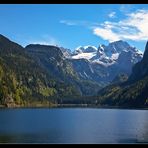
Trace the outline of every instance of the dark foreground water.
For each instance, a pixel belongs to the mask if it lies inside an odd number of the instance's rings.
[[[0,143],[139,143],[144,142],[148,143],[148,110],[132,110],[110,109],[100,109],[78,108],[65,108],[63,109],[0,109]]]

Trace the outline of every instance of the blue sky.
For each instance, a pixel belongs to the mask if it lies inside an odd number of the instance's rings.
[[[142,50],[143,52],[147,39],[148,41],[148,4],[27,4],[0,4],[0,33],[6,36],[12,40],[24,46],[31,43],[50,44],[61,46],[68,48],[72,50],[79,46],[92,45],[98,47],[100,43],[106,45],[110,42],[116,41],[121,39],[126,41],[132,45]]]

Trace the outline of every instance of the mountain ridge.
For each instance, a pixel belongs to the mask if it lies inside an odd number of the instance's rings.
[[[148,87],[148,47],[148,41],[145,48],[145,50],[144,55],[142,60],[133,66],[132,72],[130,76],[127,80],[128,81],[117,83],[119,84],[113,84],[108,86],[104,88],[98,92],[98,99],[100,104],[104,104],[116,106],[133,107],[147,107],[148,105],[148,91],[147,93]]]
[[[121,40],[119,41],[113,42],[106,46],[107,45],[99,45],[98,50],[96,47],[92,46],[87,46],[83,47],[81,46],[75,49],[68,58],[71,62],[75,70],[82,79],[91,79],[99,83],[102,81],[106,81],[106,86],[109,82],[110,84],[114,78],[118,75],[124,73],[128,75],[129,76],[131,72],[133,65],[141,60],[144,54],[134,47],[130,46],[127,42]],[[86,64],[82,65],[81,63],[80,60],[81,61]],[[91,70],[87,70],[87,68],[89,69]],[[81,64],[82,66],[80,67]]]
[[[148,102],[147,98],[144,97],[147,96],[148,68],[148,64],[147,60],[148,56],[148,45],[147,43],[143,59],[141,54],[136,48],[132,47],[127,43],[122,41],[118,41],[114,43],[111,43],[107,46],[101,44],[98,48],[87,46],[76,53],[71,53],[69,49],[61,47],[50,45],[31,44],[26,46],[25,48],[18,44],[1,35],[0,36],[0,104],[7,106],[24,105],[35,102],[41,103],[52,104],[67,102],[75,102],[79,103],[86,102],[97,102],[98,104],[119,105],[138,106],[137,103],[143,104]],[[74,56],[81,54],[88,54],[92,55],[94,52],[94,56],[88,59],[84,58],[71,58]],[[96,96],[97,92],[98,92],[97,100],[91,99],[91,96]],[[132,74],[130,72],[134,63]],[[99,59],[101,63],[94,61]],[[106,66],[106,64],[110,63],[112,64]],[[138,72],[142,70],[142,74]],[[138,97],[142,97],[141,101]],[[87,95],[86,99],[83,98]],[[132,93],[133,97],[130,97]],[[130,99],[134,97],[134,100]],[[101,56],[105,55],[105,57]]]
[[[56,103],[56,98],[62,97],[65,96],[75,95],[77,96],[79,94],[75,88],[71,85],[64,83],[61,81],[56,79],[42,67],[40,66],[39,61],[38,61],[31,56],[23,47],[16,43],[11,41],[5,37],[1,36],[0,37],[0,104],[1,104],[7,107],[23,106],[30,105],[35,103],[35,107],[39,102],[39,104],[43,104],[49,106]]]

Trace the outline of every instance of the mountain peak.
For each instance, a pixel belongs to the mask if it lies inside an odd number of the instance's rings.
[[[123,44],[126,45],[124,44],[128,45],[126,44],[130,45],[125,41],[123,40],[118,40],[116,41],[111,42],[108,44]]]
[[[88,45],[86,46],[84,46],[84,50],[85,54],[87,51],[88,53],[91,52],[96,52],[97,50],[98,49],[94,46]]]
[[[148,76],[148,59],[147,61],[148,57],[148,43],[147,41],[145,48],[143,59],[139,62],[135,64],[132,70],[132,73],[129,78],[129,81],[135,81],[140,79],[146,76],[147,74]]]
[[[97,50],[98,49],[94,46],[89,45],[85,46],[79,46],[74,50],[79,53],[86,52],[96,52]]]
[[[6,38],[4,35],[0,34],[0,38]]]
[[[148,58],[148,40],[145,47],[145,50],[143,58]]]
[[[114,52],[120,52],[124,50],[127,50],[131,47],[126,41],[120,40],[118,41],[117,41],[109,43],[108,48],[109,49],[113,50],[111,51]]]
[[[26,46],[25,49],[29,52],[35,53],[39,53],[45,55],[49,57],[53,57],[59,59],[60,58],[64,58],[64,56],[60,48],[56,46],[52,45],[46,45],[34,44],[30,44]]]
[[[82,53],[84,51],[84,47],[80,46],[79,46],[73,51],[76,53]]]
[[[30,44],[25,47],[26,48],[31,47],[35,47],[46,48],[44,47],[48,48],[49,47],[53,47],[58,48],[58,46],[52,45],[48,45],[36,44]]]
[[[20,49],[19,47],[23,48],[22,47],[22,46],[12,41],[6,37],[4,35],[0,34],[0,46],[4,48],[2,48],[0,49],[7,50],[8,52],[8,49],[10,53],[10,50],[13,51],[11,50],[16,51]],[[14,47],[10,49],[7,47],[11,46]]]
[[[1,34],[0,35],[0,42],[4,42],[9,41],[10,43],[10,40]]]
[[[130,67],[131,69],[131,66],[128,66],[125,63],[125,62],[131,65],[135,64],[136,63],[142,59],[143,55],[143,53],[139,51],[139,50],[134,47],[130,46],[126,41],[120,40],[107,44],[109,45],[99,45],[98,50],[96,47],[88,45],[89,46],[83,46],[85,47],[80,46],[75,50],[73,55],[70,57],[73,59],[86,59],[93,63],[97,63],[103,65],[104,65],[107,67],[118,63],[119,64],[123,63],[122,64],[122,68],[123,66],[125,70],[127,68],[125,67]]]

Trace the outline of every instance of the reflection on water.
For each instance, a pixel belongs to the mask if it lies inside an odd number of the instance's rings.
[[[63,109],[0,109],[0,143],[139,143],[144,142],[148,143],[148,118],[147,116],[148,110],[131,110],[109,109],[96,109],[82,108],[68,109]]]

